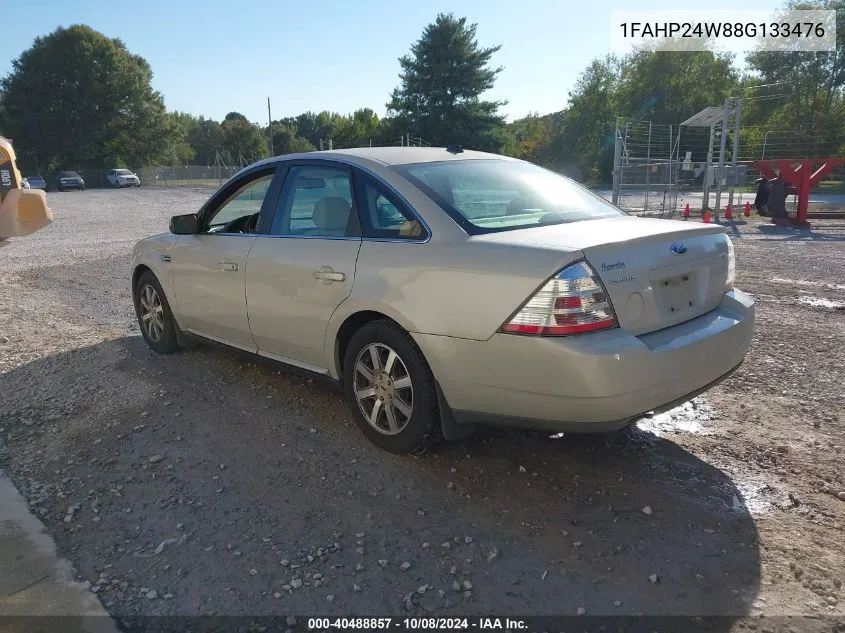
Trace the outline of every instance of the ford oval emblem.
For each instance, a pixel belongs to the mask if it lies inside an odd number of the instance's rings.
[[[676,242],[671,245],[670,250],[673,254],[677,255],[681,255],[687,252],[687,248],[685,244],[681,242]]]

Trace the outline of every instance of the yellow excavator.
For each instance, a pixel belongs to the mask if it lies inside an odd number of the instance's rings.
[[[35,232],[51,223],[53,219],[52,213],[46,202],[46,194],[40,190],[24,188],[21,175],[16,166],[16,157],[10,141],[0,136],[0,241],[13,237],[25,236]]]

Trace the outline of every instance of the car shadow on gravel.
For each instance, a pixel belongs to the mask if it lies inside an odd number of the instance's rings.
[[[136,335],[43,358],[4,374],[0,403],[0,460],[85,579],[94,582],[107,609],[119,616],[222,614],[228,615],[329,614],[542,614],[727,616],[707,630],[730,630],[732,618],[750,613],[759,589],[761,565],[757,529],[739,491],[727,475],[673,443],[637,429],[597,438],[487,428],[460,442],[439,444],[421,456],[395,456],[378,451],[359,433],[338,391],[204,346],[171,356],[155,356]]]

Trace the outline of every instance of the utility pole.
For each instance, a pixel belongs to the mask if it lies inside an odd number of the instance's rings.
[[[709,207],[709,200],[713,170],[713,148],[715,136],[715,123],[712,123],[710,127],[709,140],[706,161],[704,170],[702,208],[701,207],[702,217]]]
[[[271,157],[275,155],[274,151],[273,142],[272,119],[271,117],[270,100],[269,96],[267,100],[268,118],[268,132],[270,153]]]
[[[714,212],[714,218],[717,223],[719,220],[722,188],[724,173],[724,166],[728,129],[729,122],[731,111],[731,99],[726,98],[724,102],[723,111],[718,169],[716,173],[717,180],[716,187],[716,202]]]
[[[612,204],[618,206],[621,181],[623,141],[619,124],[619,120],[617,116],[617,123],[615,133],[614,155],[613,178],[613,185]]]
[[[737,184],[738,176],[738,161],[740,134],[740,130],[741,112],[744,99],[738,98],[735,103],[734,124],[734,140],[732,160],[733,179],[732,186],[729,195],[729,204],[733,205],[734,190]]]

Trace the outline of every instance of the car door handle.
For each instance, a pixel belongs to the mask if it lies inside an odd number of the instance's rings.
[[[334,271],[331,267],[323,266],[312,274],[314,278],[328,282],[332,282],[336,281],[340,282],[345,281],[346,277],[345,273]]]
[[[227,261],[218,262],[218,269],[222,271],[238,271],[238,264]]]

